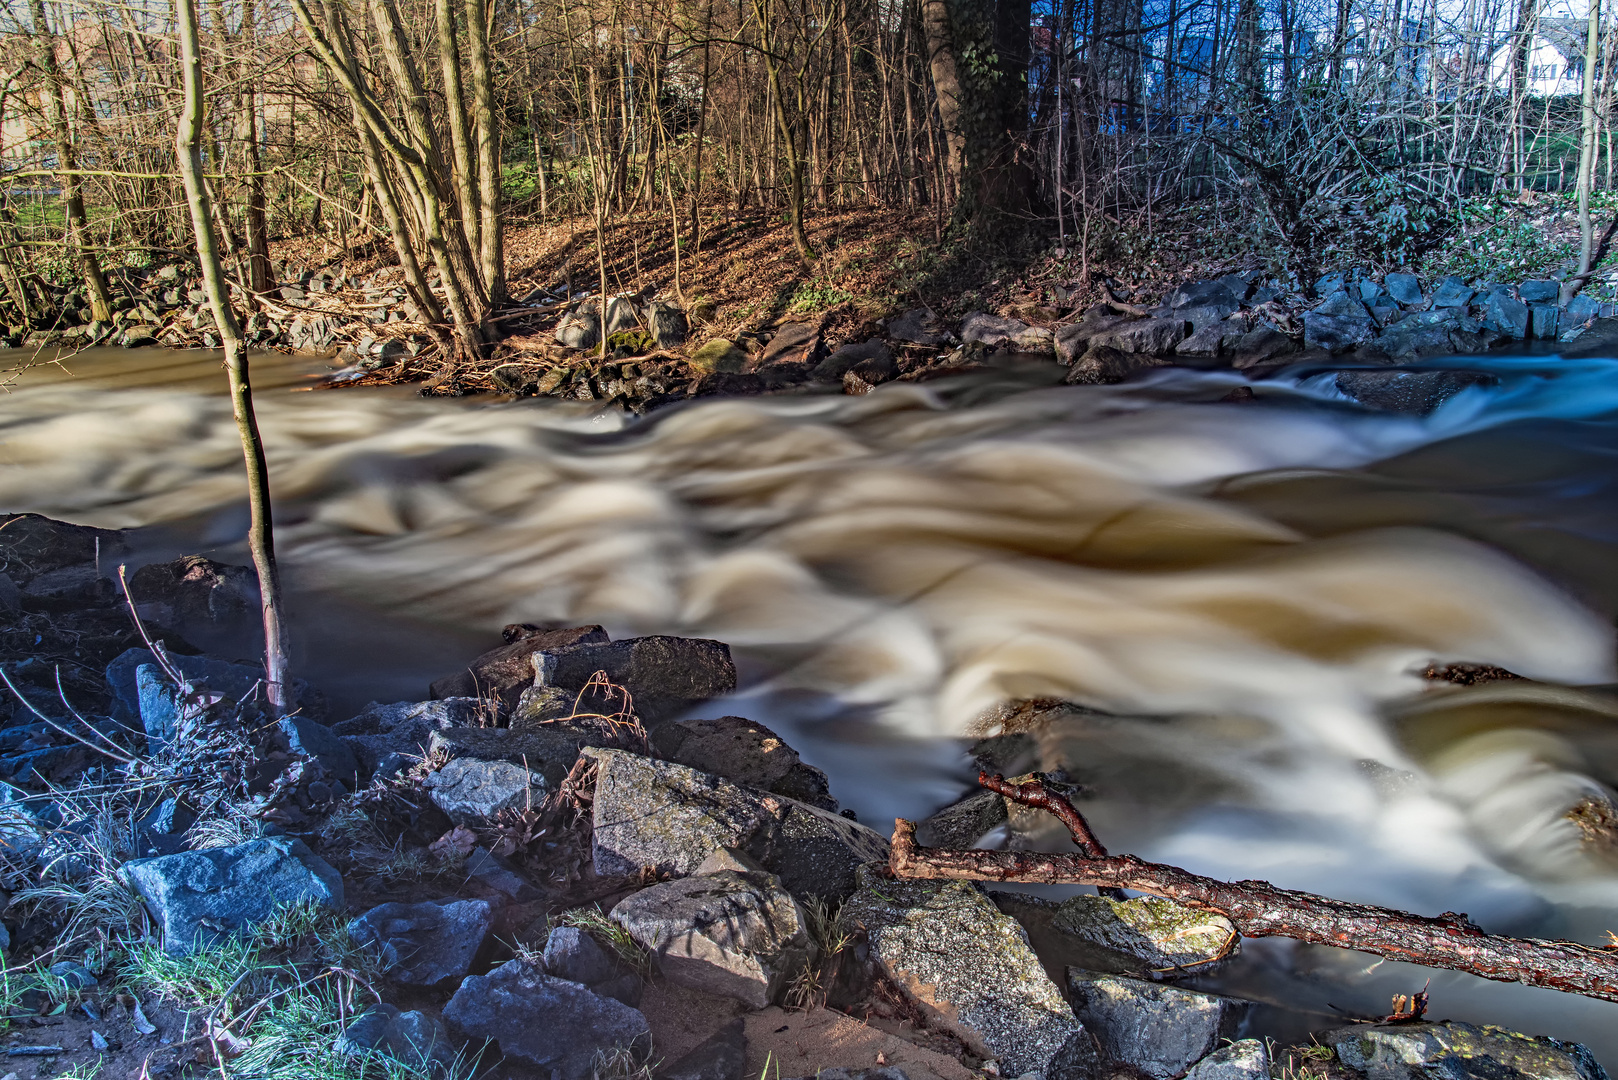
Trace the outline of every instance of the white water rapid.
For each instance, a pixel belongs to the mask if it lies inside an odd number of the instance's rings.
[[[1261,383],[1254,404],[1217,403],[1238,377],[1173,369],[1126,387],[1052,387],[1048,375],[884,387],[869,395],[698,401],[642,420],[574,402],[425,401],[399,392],[263,393],[259,408],[277,499],[278,541],[299,597],[294,623],[304,671],[341,703],[419,695],[514,621],[602,622],[615,636],[656,631],[719,638],[734,648],[745,686],[723,709],[768,722],[831,774],[835,794],[881,830],[897,815],[923,817],[967,788],[963,738],[997,702],[1028,697],[1065,697],[1111,714],[1067,733],[1059,750],[1095,795],[1085,808],[1108,847],[1225,877],[1246,877],[1424,912],[1464,911],[1491,930],[1598,940],[1618,923],[1618,845],[1586,840],[1567,809],[1618,782],[1613,610],[1618,607],[1618,360],[1488,359],[1499,386],[1465,390],[1425,419],[1366,411],[1338,398],[1327,375]],[[0,507],[109,527],[159,526],[170,543],[227,557],[244,524],[240,452],[226,399],[197,389],[204,365],[185,359],[163,378],[36,379],[0,397]],[[1206,980],[1310,1012],[1386,1010],[1389,994],[1419,989],[1427,973],[1353,954],[1258,941],[1234,972]],[[1583,1040],[1618,1066],[1618,1006],[1441,973],[1433,978],[1433,1014]],[[1541,681],[1433,691],[1414,673],[1431,660],[1492,663]]]

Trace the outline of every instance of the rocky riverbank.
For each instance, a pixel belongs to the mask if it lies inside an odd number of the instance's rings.
[[[1185,984],[1235,957],[1242,943],[1227,920],[1156,898],[1050,900],[971,884],[896,880],[887,874],[888,839],[840,805],[834,783],[767,727],[718,705],[736,686],[736,669],[724,642],[661,636],[613,640],[599,627],[507,626],[503,643],[474,658],[445,657],[443,674],[414,701],[374,703],[353,716],[328,716],[315,689],[298,686],[291,716],[265,710],[256,693],[259,671],[225,643],[249,638],[256,602],[250,573],[197,558],[136,568],[129,578],[138,632],[114,583],[130,537],[21,514],[0,520],[0,600],[10,626],[0,661],[17,690],[0,713],[7,1046],[21,1080],[101,1061],[107,1075],[526,1077],[734,1080],[768,1074],[888,1080],[1179,1078],[1206,1080],[1606,1079],[1584,1047],[1460,1023],[1314,1017],[1314,1039],[1286,1047],[1251,1036],[1280,1005],[1205,992]],[[920,840],[936,846],[1028,845],[1046,829],[1038,814],[977,791],[920,824]],[[1014,773],[1035,766],[1028,734],[1003,734],[969,747],[982,768]],[[1031,705],[1023,718],[1052,723],[1061,706]]]

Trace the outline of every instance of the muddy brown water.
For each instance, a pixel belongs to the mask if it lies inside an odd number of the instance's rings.
[[[1095,791],[1085,810],[1109,847],[1224,877],[1245,877],[1428,913],[1464,911],[1490,930],[1601,941],[1618,923],[1618,844],[1584,834],[1566,811],[1618,783],[1613,611],[1618,610],[1618,361],[1535,356],[1466,361],[1498,376],[1422,418],[1369,412],[1341,399],[1324,374],[1284,374],[1260,384],[1252,404],[1218,403],[1241,380],[1233,373],[1165,369],[1129,386],[1064,388],[1049,364],[947,382],[887,386],[866,397],[812,396],[697,401],[641,419],[576,401],[421,400],[402,389],[298,393],[321,368],[308,358],[264,358],[256,364],[300,672],[325,688],[336,712],[424,695],[427,683],[490,644],[506,621],[602,622],[616,636],[660,631],[729,641],[744,681],[735,699],[711,707],[778,726],[869,824],[925,816],[969,786],[964,740],[999,701],[1067,697],[1108,714],[1064,729],[1048,746]],[[84,355],[29,371],[0,396],[0,507],[109,527],[140,527],[152,555],[192,550],[242,562],[241,461],[216,355],[148,350]],[[1351,953],[1259,940],[1233,967],[1199,982],[1273,1002],[1257,1031],[1291,1037],[1336,1015],[1377,1013],[1432,975],[1432,1014],[1582,1040],[1618,1065],[1618,1005],[1417,969]],[[1413,673],[1432,660],[1494,663],[1538,681],[1433,692]]]

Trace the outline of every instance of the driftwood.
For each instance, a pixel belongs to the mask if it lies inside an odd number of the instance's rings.
[[[1491,980],[1520,983],[1618,1002],[1618,947],[1602,948],[1569,941],[1516,938],[1487,934],[1464,914],[1449,912],[1430,917],[1282,889],[1263,881],[1225,882],[1131,856],[1091,855],[1102,849],[1080,813],[1063,797],[1036,781],[1018,785],[980,773],[980,783],[1014,801],[1055,813],[1072,831],[1079,854],[923,848],[916,844],[914,823],[896,820],[889,867],[896,878],[963,880],[1086,885],[1151,894],[1226,916],[1241,934],[1251,937],[1278,936],[1365,952],[1435,968],[1458,970]]]

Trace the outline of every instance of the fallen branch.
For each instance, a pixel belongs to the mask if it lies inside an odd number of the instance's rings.
[[[889,867],[897,878],[1087,885],[1147,893],[1226,916],[1241,934],[1251,937],[1277,936],[1360,951],[1430,967],[1462,971],[1493,981],[1514,982],[1618,1002],[1618,948],[1602,948],[1571,942],[1489,935],[1462,914],[1447,912],[1433,918],[1282,889],[1263,881],[1225,882],[1126,855],[1108,857],[1016,851],[932,849],[916,845],[914,824],[899,818],[895,824]],[[1063,821],[1084,819],[1068,800],[1036,781],[1018,786],[981,773],[979,782],[1022,804],[1053,810]]]

